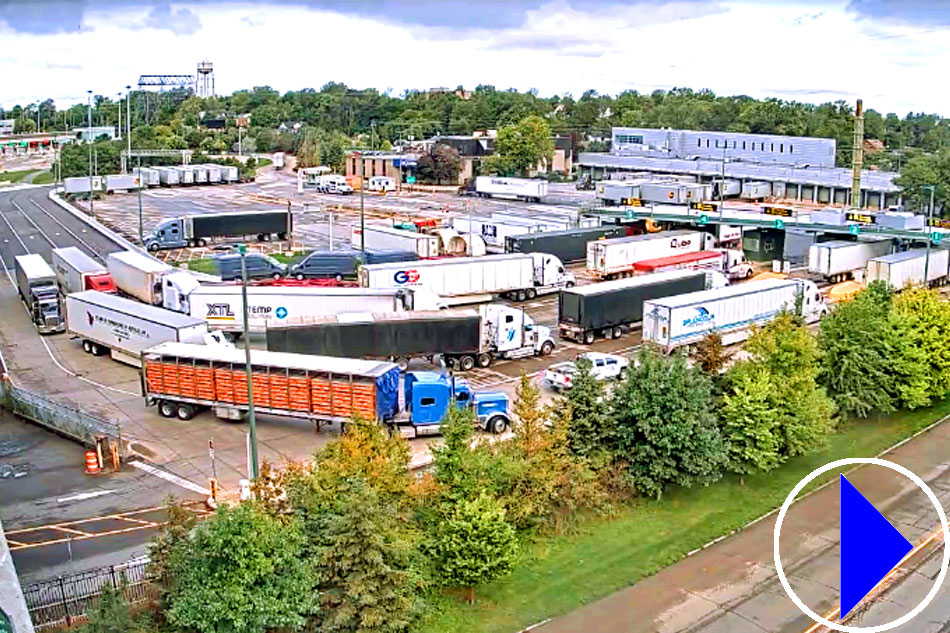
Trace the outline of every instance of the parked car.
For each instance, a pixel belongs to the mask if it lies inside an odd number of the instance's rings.
[[[629,359],[618,355],[596,352],[588,352],[578,356],[578,359],[584,358],[592,362],[591,371],[596,380],[619,379],[622,375],[623,369],[629,365]],[[576,361],[568,361],[553,365],[544,372],[544,380],[557,390],[569,389],[573,383],[573,376],[577,371]]]
[[[309,278],[335,279],[339,281],[356,278],[358,267],[363,264],[387,263],[413,261],[418,259],[415,253],[406,251],[368,251],[364,254],[358,251],[312,251],[302,259],[290,266],[288,273],[291,277],[301,280]]]
[[[278,279],[287,274],[287,266],[267,255],[256,253],[245,254],[246,260],[247,279],[271,278]],[[218,255],[215,259],[218,274],[224,281],[241,280],[241,256],[237,254]]]

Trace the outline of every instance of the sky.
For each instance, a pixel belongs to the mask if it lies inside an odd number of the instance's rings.
[[[320,87],[331,80],[401,95],[406,89],[488,85],[501,89],[536,90],[541,97],[570,93],[576,98],[589,89],[612,95],[631,89],[644,92],[675,87],[708,88],[721,95],[739,94],[811,102],[864,99],[865,106],[884,113],[931,112],[950,116],[950,83],[944,78],[950,64],[950,0],[733,1],[503,0],[281,0],[247,3],[202,0],[174,3],[152,0],[0,0],[0,106],[7,108],[53,97],[60,107],[85,100],[87,89],[114,98],[142,74],[194,74],[198,61],[212,61],[218,95],[265,84],[283,91]]]

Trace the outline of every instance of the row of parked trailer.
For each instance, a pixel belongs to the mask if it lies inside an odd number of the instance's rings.
[[[201,165],[166,166],[158,167],[137,167],[127,174],[112,174],[101,176],[84,176],[64,178],[64,191],[68,194],[79,194],[88,193],[91,185],[93,192],[101,192],[112,193],[120,191],[131,191],[141,187],[146,188],[151,187],[208,184],[227,184],[239,182],[239,169],[235,166],[208,164]]]
[[[944,248],[896,250],[891,239],[868,241],[854,241],[836,240],[813,244],[809,250],[808,271],[834,281],[850,278],[865,279],[868,283],[879,280],[898,290],[913,285],[935,285],[945,283],[950,279],[950,251]]]

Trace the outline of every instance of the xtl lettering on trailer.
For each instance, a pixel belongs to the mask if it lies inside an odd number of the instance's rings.
[[[207,309],[207,319],[234,319],[235,316],[228,303],[217,303],[215,304],[208,304]]]

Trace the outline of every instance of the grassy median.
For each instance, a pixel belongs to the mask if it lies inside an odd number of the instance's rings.
[[[848,457],[871,457],[950,413],[950,398],[924,410],[897,413],[849,423],[830,437],[828,449],[791,460],[771,473],[746,477],[744,487],[731,475],[707,488],[671,489],[662,501],[640,500],[621,509],[614,518],[583,521],[573,534],[540,539],[524,551],[524,559],[507,579],[479,588],[477,604],[469,605],[448,596],[434,603],[422,630],[431,633],[512,633],[543,619],[563,614],[632,584],[683,557],[688,552],[781,505],[790,490],[812,470],[831,461]],[[811,483],[810,489],[837,475],[830,471]]]

